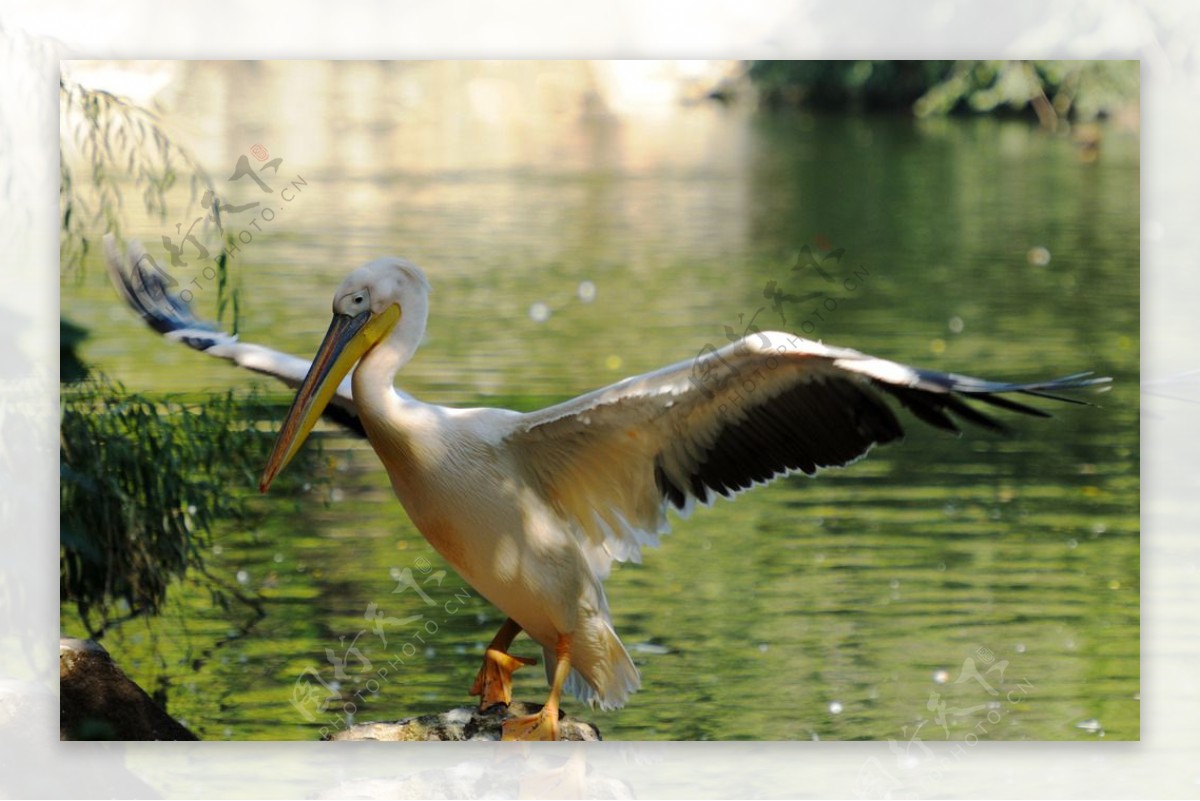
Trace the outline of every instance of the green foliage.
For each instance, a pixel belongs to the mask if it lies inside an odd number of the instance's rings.
[[[951,71],[955,62],[943,61],[756,61],[750,63],[749,75],[768,107],[803,106],[821,110],[847,109],[895,109],[908,107]]]
[[[1006,110],[1013,112],[1033,112],[1044,125],[1051,127],[1060,119],[1073,118],[1082,122],[1113,113],[1122,107],[1137,101],[1139,90],[1139,72],[1136,61],[964,61],[956,64],[950,73],[915,102],[913,109],[918,116],[942,115],[955,112],[990,113]]]
[[[65,383],[75,383],[85,378],[88,373],[88,367],[78,355],[78,348],[89,335],[87,330],[78,325],[60,317],[60,382]]]
[[[224,605],[237,591],[206,571],[203,556],[218,520],[245,517],[246,488],[254,487],[274,436],[254,426],[254,421],[270,417],[255,397],[237,399],[230,393],[194,404],[130,394],[92,372],[76,353],[87,331],[61,319],[62,413],[60,439],[60,599],[75,604],[87,631],[98,637],[115,617],[158,613],[172,583],[192,570],[208,584],[215,602]],[[80,270],[95,239],[104,232],[120,236],[126,216],[125,194],[138,189],[145,212],[165,222],[171,213],[181,213],[179,197],[185,186],[188,205],[202,196],[207,218],[216,223],[208,233],[220,232],[219,199],[208,174],[149,111],[109,93],[88,89],[64,80],[60,82],[60,254],[64,272]],[[217,320],[232,310],[233,330],[237,330],[237,293],[226,246],[213,259],[217,280]],[[285,481],[297,481],[305,468],[297,465]]]
[[[1137,61],[980,61],[751,61],[748,73],[768,107],[801,106],[822,110],[863,109],[911,109],[918,116],[942,115],[956,113],[1031,113],[1047,126],[1061,119],[1090,120],[1136,103],[1140,86]]]
[[[60,447],[60,602],[74,603],[89,633],[98,636],[118,612],[153,615],[160,609],[170,584],[191,569],[204,573],[203,551],[211,544],[213,526],[223,518],[245,518],[245,502],[257,480],[274,438],[272,432],[258,429],[253,422],[270,416],[256,396],[239,400],[231,392],[197,404],[153,399],[130,393],[103,378],[90,378],[63,390]],[[220,581],[209,576],[219,597]],[[293,482],[304,469],[292,470]]]
[[[60,261],[65,271],[80,269],[96,238],[108,232],[122,239],[126,190],[140,189],[144,211],[166,223],[173,212],[180,215],[182,204],[172,202],[175,193],[186,180],[188,206],[204,200],[205,222],[197,236],[220,234],[220,200],[210,176],[186,148],[176,142],[153,113],[113,94],[60,79]],[[224,234],[222,248],[214,264],[217,275],[217,322],[222,324],[225,311],[232,306],[234,312],[233,331],[238,328],[236,293],[225,248],[234,242],[232,234]],[[83,171],[87,179],[81,181],[77,171]]]

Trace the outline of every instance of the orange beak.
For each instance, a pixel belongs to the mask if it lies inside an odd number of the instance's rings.
[[[400,307],[394,304],[378,315],[368,311],[353,316],[336,314],[282,424],[260,482],[260,492],[265,493],[274,479],[287,465],[299,450],[343,379],[364,355],[391,332],[401,317]]]

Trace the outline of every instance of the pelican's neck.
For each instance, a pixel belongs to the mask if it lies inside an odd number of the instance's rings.
[[[383,422],[393,428],[403,428],[404,419],[399,406],[417,402],[406,394],[397,392],[394,386],[396,374],[412,359],[424,334],[425,315],[421,309],[417,313],[405,315],[388,337],[367,352],[356,366],[352,379],[352,395],[361,418],[369,430]]]
[[[397,496],[408,510],[413,491],[411,480],[414,475],[421,475],[421,431],[428,427],[426,406],[407,394],[396,390],[394,385],[396,374],[414,355],[423,333],[423,319],[420,325],[403,329],[400,324],[388,338],[375,346],[360,360],[352,377],[352,395],[361,422],[375,452],[384,463]]]

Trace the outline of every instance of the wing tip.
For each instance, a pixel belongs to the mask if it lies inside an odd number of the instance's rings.
[[[1022,383],[989,381],[971,376],[912,368],[917,380],[914,385],[904,385],[873,374],[876,386],[898,398],[905,407],[923,422],[945,430],[958,431],[950,417],[951,413],[960,419],[1001,435],[1011,435],[1014,431],[1006,424],[970,405],[966,401],[983,403],[1011,412],[1042,418],[1053,418],[1053,413],[1005,396],[1016,394],[1073,404],[1094,407],[1099,404],[1061,393],[1086,391],[1099,392],[1109,391],[1114,380],[1109,376],[1097,376],[1094,371],[1084,371],[1048,380]]]
[[[183,343],[194,349],[202,351],[217,345],[236,341],[236,336],[225,333],[216,325],[203,321],[196,317],[189,302],[170,292],[175,282],[169,283],[160,275],[161,271],[137,239],[130,238],[123,258],[115,236],[108,232],[103,238],[106,265],[110,280],[127,305],[153,330],[163,336]],[[146,267],[147,262],[155,267]]]

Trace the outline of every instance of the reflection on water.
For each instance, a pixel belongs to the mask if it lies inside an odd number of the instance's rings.
[[[1097,719],[1110,740],[1138,737],[1138,145],[1135,135],[1107,132],[1098,163],[1083,163],[1072,144],[1015,122],[757,115],[712,104],[618,113],[604,75],[579,64],[180,64],[173,77],[168,120],[221,181],[254,143],[282,159],[267,195],[248,181],[225,183],[234,203],[274,203],[273,218],[230,215],[253,235],[240,253],[244,339],[310,355],[326,326],[331,289],[354,264],[385,253],[404,254],[426,268],[434,284],[428,341],[399,382],[417,397],[446,403],[531,408],[686,357],[756,322],[938,369],[1025,380],[1094,369],[1118,379],[1100,408],[1056,407],[1054,420],[1016,419],[1011,439],[971,431],[957,440],[908,421],[909,438],[844,471],[787,480],[695,514],[639,565],[618,566],[607,585],[617,627],[643,674],[644,687],[621,712],[591,713],[568,701],[612,739],[891,739],[909,749],[942,739],[1096,739],[1081,723]],[[124,626],[104,644],[145,687],[162,689],[172,710],[205,738],[314,739],[322,727],[420,714],[460,704],[501,615],[467,589],[406,521],[370,448],[334,435],[325,439],[330,481],[303,497],[267,497],[256,531],[224,530],[211,567],[266,598],[268,615],[244,633],[189,586],[160,620]],[[95,331],[84,354],[133,389],[195,393],[262,380],[151,337],[119,306],[98,268],[63,286],[63,313]],[[539,668],[517,673],[517,694],[540,700],[545,686]],[[841,260],[807,268],[802,246],[846,250]],[[153,243],[165,226],[153,221],[132,232]],[[285,203],[278,188],[299,176],[304,182]]]

